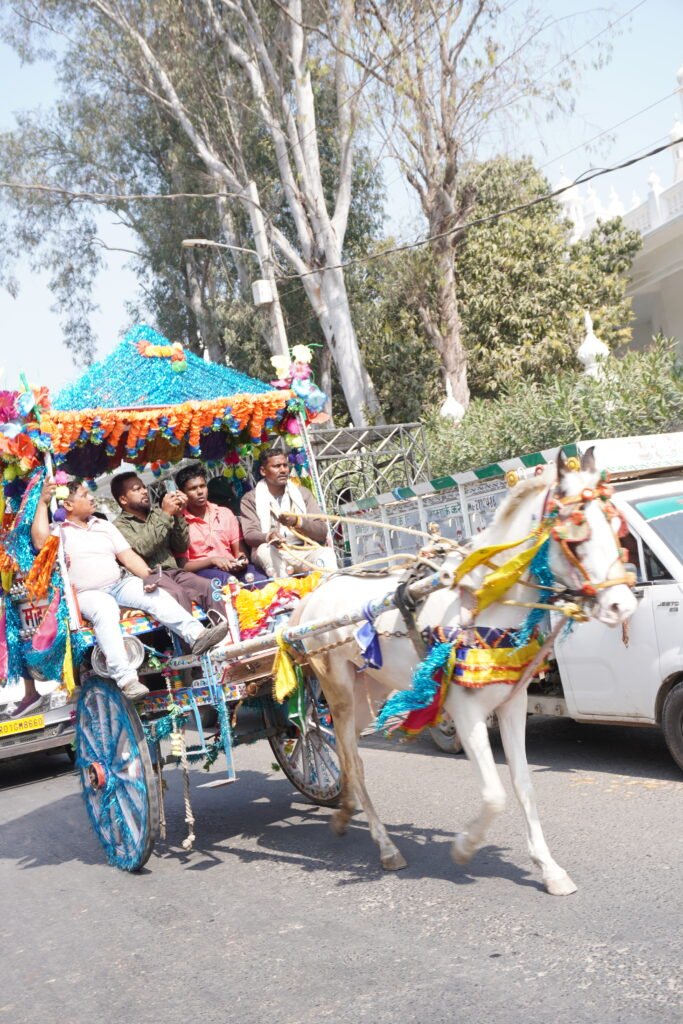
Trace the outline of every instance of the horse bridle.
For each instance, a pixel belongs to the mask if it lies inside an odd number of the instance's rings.
[[[590,539],[591,531],[586,512],[587,506],[594,501],[599,501],[601,510],[609,522],[617,550],[617,561],[624,564],[628,553],[618,544],[618,538],[625,536],[628,529],[621,515],[611,500],[613,493],[606,474],[603,474],[595,488],[585,488],[577,495],[565,496],[557,495],[552,488],[545,497],[541,526],[549,530],[550,538],[557,543],[568,562],[584,581],[578,589],[566,588],[564,593],[580,598],[595,598],[599,590],[623,584],[631,588],[636,584],[634,573],[624,571],[622,575],[601,581],[593,580],[578,553],[579,546]]]

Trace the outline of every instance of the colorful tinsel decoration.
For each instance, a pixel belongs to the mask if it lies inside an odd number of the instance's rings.
[[[290,607],[293,600],[300,599],[315,589],[321,581],[322,573],[313,572],[306,576],[274,580],[259,590],[251,590],[244,587],[240,588],[233,601],[239,619],[241,639],[247,639],[259,635],[270,627],[276,615],[286,608]]]

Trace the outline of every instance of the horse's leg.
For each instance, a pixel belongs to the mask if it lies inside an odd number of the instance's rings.
[[[406,861],[387,833],[375,810],[365,785],[363,764],[358,750],[356,720],[354,705],[357,682],[356,667],[347,661],[330,658],[331,663],[323,676],[314,659],[314,668],[323,688],[333,720],[337,747],[343,774],[342,805],[333,817],[332,826],[337,834],[343,833],[355,808],[355,799],[359,801],[367,819],[372,838],[379,847],[381,864],[387,870],[397,870],[406,866]]]
[[[482,805],[479,815],[468,824],[467,831],[457,834],[452,845],[452,857],[460,865],[468,863],[475,852],[482,845],[489,826],[494,819],[505,807],[506,795],[497,770],[491,749],[486,721],[491,709],[482,702],[483,694],[479,691],[465,689],[456,685],[451,687],[446,706],[455,721],[459,737],[478,777],[482,798]]]
[[[502,740],[514,790],[524,815],[529,853],[534,864],[540,869],[546,890],[553,895],[568,895],[576,891],[576,886],[564,869],[555,862],[545,841],[538,814],[534,790],[526,756],[525,741],[527,706],[526,689],[522,689],[510,700],[500,705],[496,710]]]

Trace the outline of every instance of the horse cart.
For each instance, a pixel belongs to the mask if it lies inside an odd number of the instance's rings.
[[[194,840],[189,781],[189,766],[225,763],[225,775],[211,786],[236,780],[235,751],[239,745],[266,738],[282,771],[300,792],[320,805],[334,806],[340,794],[340,773],[331,718],[314,677],[290,665],[292,684],[279,702],[273,694],[274,663],[280,651],[276,629],[283,626],[295,601],[314,581],[310,579],[277,579],[258,591],[231,582],[222,590],[231,631],[225,643],[200,657],[184,654],[177,641],[151,618],[134,609],[122,611],[121,624],[130,661],[151,692],[134,706],[106,675],[108,666],[88,622],[82,620],[60,541],[45,557],[32,548],[29,531],[44,478],[63,471],[96,487],[124,463],[149,476],[153,490],[163,490],[164,478],[183,458],[201,459],[213,474],[228,477],[238,499],[261,449],[279,440],[289,449],[292,468],[304,485],[316,486],[305,426],[320,399],[303,356],[273,387],[222,366],[208,364],[144,326],[132,329],[109,358],[91,368],[51,402],[45,389],[25,388],[12,396],[5,421],[13,427],[0,435],[3,474],[0,568],[3,574],[0,662],[0,680],[54,680],[65,693],[69,717],[76,722],[75,758],[91,823],[111,863],[130,872],[140,869],[150,856],[157,834],[165,831],[163,766],[173,763],[182,766],[188,849]],[[45,713],[4,723],[5,734],[24,731],[35,739],[46,731]]]

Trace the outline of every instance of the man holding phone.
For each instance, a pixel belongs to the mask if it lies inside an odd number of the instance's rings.
[[[68,494],[62,501],[66,516],[62,522],[50,524],[48,509],[58,487],[54,480],[47,480],[43,486],[31,529],[32,544],[38,552],[43,548],[51,533],[61,537],[66,557],[70,582],[76,590],[81,613],[92,623],[96,638],[105,656],[110,676],[129,699],[138,701],[149,692],[130,665],[119,622],[120,607],[135,607],[147,612],[182,638],[195,655],[201,655],[221,641],[227,633],[227,621],[208,630],[158,586],[153,585],[148,565],[131,547],[115,526],[94,516],[94,499],[87,487],[77,480],[68,483]]]
[[[187,611],[191,611],[193,602],[206,612],[212,609],[225,618],[225,605],[222,599],[214,599],[211,581],[186,570],[179,565],[178,557],[184,554],[189,544],[188,526],[182,513],[186,503],[186,497],[171,483],[159,506],[152,508],[147,488],[135,471],[116,474],[111,483],[111,492],[122,511],[114,523],[136,553],[141,556],[153,571],[149,581],[168,593]]]
[[[199,463],[194,463],[183,468],[177,473],[175,479],[181,495],[186,501],[181,512],[188,526],[189,541],[183,563],[184,568],[198,575],[211,579],[216,578],[225,584],[232,576],[246,585],[265,581],[266,577],[253,564],[249,563],[242,541],[239,523],[236,516],[228,509],[208,500],[208,484],[205,468]]]

